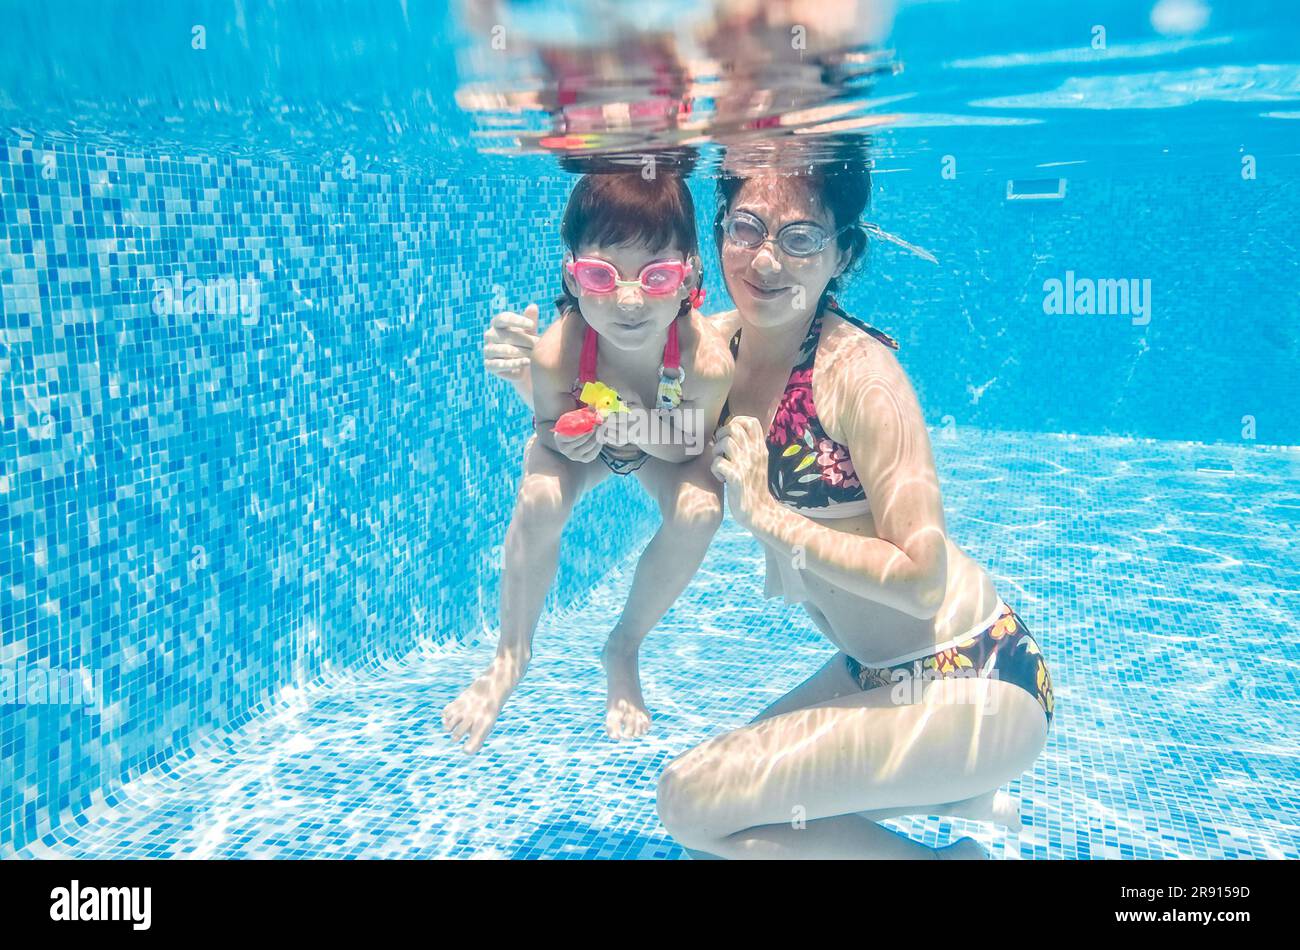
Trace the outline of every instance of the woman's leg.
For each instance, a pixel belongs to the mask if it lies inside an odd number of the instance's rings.
[[[660,526],[639,559],[628,600],[601,653],[607,677],[606,731],[614,739],[641,737],[649,730],[650,718],[640,687],[638,657],[641,643],[677,599],[696,572],[722,519],[723,504],[722,487],[710,470],[711,456],[704,454],[679,465],[651,458],[635,473],[644,488],[657,501],[662,518]]]
[[[925,683],[921,702],[899,706],[889,686],[834,698],[814,706],[772,716],[702,744],[671,763],[659,782],[659,812],[668,830],[685,848],[725,857],[934,857],[936,852],[860,816],[859,812],[919,813],[931,806],[977,797],[1030,769],[1045,743],[1048,726],[1036,699],[1016,685],[988,679],[958,678]]]
[[[532,637],[557,571],[561,534],[578,499],[610,473],[603,462],[577,463],[543,447],[533,436],[525,448],[523,475],[505,541],[500,593],[500,638],[496,655],[489,667],[443,712],[443,723],[455,742],[466,737],[465,752],[477,752],[494,725],[505,702],[521,680],[531,659]]]
[[[941,804],[918,804],[857,813],[875,822],[910,815],[942,815],[1001,824],[1017,833],[1021,828],[1021,808],[1016,800],[994,788],[974,797]],[[813,706],[853,693],[861,693],[862,689],[845,668],[845,655],[838,651],[822,668],[750,720],[750,723]],[[815,623],[826,632],[826,619],[810,607],[809,613]]]
[[[914,815],[939,815],[999,823],[1016,832],[1021,828],[1018,806],[1014,800],[993,788],[967,799],[942,804],[915,804],[886,809],[859,812],[860,816],[875,821]],[[759,713],[750,723],[756,722],[785,713],[818,705],[830,699],[861,692],[861,687],[846,669],[845,653],[837,652],[824,666],[802,683]],[[813,612],[813,618],[816,623],[820,618]]]
[[[826,701],[862,692],[860,686],[847,670],[844,652],[836,652],[833,657],[829,660],[811,676],[786,694],[769,705],[749,722],[753,724],[785,713],[820,705]]]

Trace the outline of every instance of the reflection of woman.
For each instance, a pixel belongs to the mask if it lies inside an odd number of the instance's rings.
[[[890,338],[840,310],[830,293],[865,250],[866,236],[858,223],[869,196],[869,178],[861,165],[800,176],[763,175],[722,179],[716,232],[726,283],[737,310],[716,316],[736,355],[736,372],[716,450],[715,474],[725,480],[732,513],[767,549],[767,592],[801,604],[839,652],[822,668],[744,727],[713,738],[672,761],[659,782],[658,811],[671,834],[694,854],[730,857],[982,857],[982,848],[967,838],[940,853],[886,829],[877,821],[906,814],[950,814],[993,819],[994,791],[1029,768],[1044,747],[1052,715],[1052,685],[1037,645],[1014,612],[1001,601],[989,576],[946,536],[940,493],[921,410]],[[520,357],[494,337],[490,356]]]

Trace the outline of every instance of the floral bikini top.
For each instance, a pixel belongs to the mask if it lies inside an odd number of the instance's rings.
[[[812,377],[825,310],[831,310],[847,322],[867,333],[887,347],[898,350],[898,343],[886,334],[845,313],[832,297],[828,297],[825,308],[820,308],[812,321],[767,434],[769,491],[785,506],[821,517],[847,517],[869,512],[869,503],[846,446],[828,437],[818,417],[813,396]],[[739,329],[730,341],[733,357],[738,355],[741,333]],[[730,412],[724,407],[723,418],[730,419]]]

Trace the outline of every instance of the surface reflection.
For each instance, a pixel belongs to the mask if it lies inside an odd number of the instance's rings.
[[[767,144],[766,167],[795,166],[834,158],[813,144],[788,157],[774,143],[794,138],[866,130],[893,120],[871,93],[877,78],[897,73],[903,67],[883,45],[893,21],[893,0],[846,0],[816,4],[794,0],[766,4],[726,0],[679,10],[676,3],[628,8],[594,0],[553,4],[481,3],[464,0],[460,6],[463,29],[481,42],[463,53],[458,105],[476,117],[478,146],[489,153],[600,156],[636,165],[646,153],[688,146],[701,148],[707,165],[721,163],[721,150],[708,147]]]

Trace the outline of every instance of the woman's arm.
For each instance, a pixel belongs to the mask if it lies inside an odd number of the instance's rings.
[[[531,362],[534,348],[538,340],[538,306],[530,303],[521,314],[508,311],[500,312],[493,317],[484,335],[484,366],[489,373],[511,383],[516,393],[530,408],[534,406]]]
[[[720,430],[715,473],[726,480],[734,516],[761,539],[835,586],[922,619],[934,616],[945,598],[947,581],[947,549],[941,497],[923,417],[907,378],[890,355],[891,366],[877,362],[886,358],[852,352],[839,362],[837,376],[845,394],[841,399],[838,423],[869,501],[879,537],[858,536],[817,522],[779,504],[768,491],[766,438],[758,421],[745,416]]]

